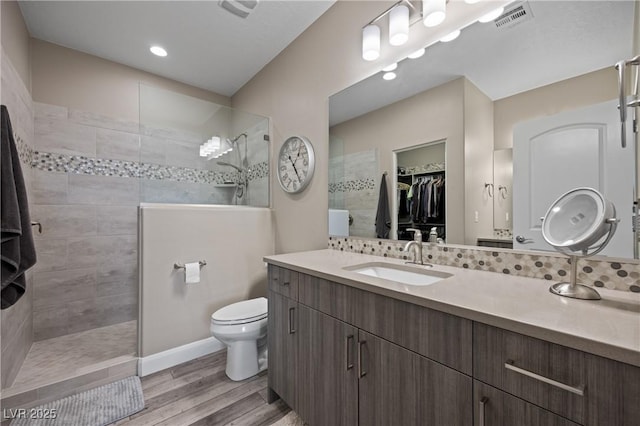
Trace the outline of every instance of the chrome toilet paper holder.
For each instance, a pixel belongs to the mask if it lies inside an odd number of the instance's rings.
[[[185,269],[185,265],[184,264],[174,263],[174,269]],[[198,262],[200,266],[200,268],[208,264],[207,263],[205,260],[201,260]]]

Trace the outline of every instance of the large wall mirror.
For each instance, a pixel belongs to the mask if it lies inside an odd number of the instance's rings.
[[[375,222],[380,205],[380,184],[385,181],[390,218],[389,238],[408,239],[412,236],[403,230],[409,225],[422,227],[426,238],[433,227],[448,244],[485,245],[530,250],[551,250],[539,235],[541,215],[566,188],[589,185],[614,198],[615,187],[623,187],[624,196],[613,202],[625,215],[617,232],[622,236],[622,249],[604,255],[634,258],[637,242],[631,226],[637,173],[637,156],[634,141],[624,151],[620,144],[620,125],[617,107],[618,77],[614,63],[633,56],[634,15],[637,1],[534,1],[511,3],[506,11],[518,9],[509,25],[476,22],[464,28],[456,40],[429,45],[423,57],[399,61],[395,80],[384,80],[380,72],[330,97],[329,233],[333,234],[377,238]],[[423,156],[425,147],[442,151],[433,157]],[[417,201],[422,214],[414,214]],[[430,192],[437,187],[442,194]],[[635,140],[629,129],[628,138]]]

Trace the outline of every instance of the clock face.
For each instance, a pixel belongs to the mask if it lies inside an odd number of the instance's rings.
[[[314,169],[315,161],[313,148],[309,140],[301,136],[294,136],[287,139],[281,147],[278,159],[277,170],[279,182],[284,191],[291,193],[301,192],[308,184],[312,177]]]

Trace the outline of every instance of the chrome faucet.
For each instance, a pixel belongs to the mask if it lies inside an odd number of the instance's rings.
[[[419,229],[409,228],[406,230],[414,232],[414,240],[408,242],[405,246],[403,250],[407,252],[415,247],[418,251],[414,250],[414,261],[407,261],[406,263],[418,264],[427,266],[431,266],[433,265],[423,263],[422,252],[423,247],[422,244],[422,233]]]

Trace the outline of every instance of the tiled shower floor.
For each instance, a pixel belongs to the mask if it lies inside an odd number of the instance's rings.
[[[81,374],[104,365],[105,366],[134,357],[137,351],[137,320],[123,323],[41,341],[34,342],[14,382],[11,387],[29,387],[50,382],[61,377],[70,377]]]

